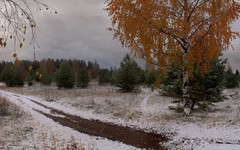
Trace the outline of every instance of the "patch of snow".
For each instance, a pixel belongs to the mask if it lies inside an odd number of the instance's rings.
[[[63,126],[57,123],[43,115],[38,113],[32,109],[36,109],[42,111],[46,113],[50,113],[51,112],[47,109],[43,107],[32,102],[30,99],[33,99],[40,102],[40,101],[33,97],[30,97],[12,93],[3,91],[0,91],[1,95],[22,108],[23,108],[24,111],[28,112],[32,115],[34,119],[34,123],[37,125],[43,125],[47,127],[49,131],[50,131],[58,135],[59,138],[71,140],[73,136],[76,141],[80,141],[84,144],[84,148],[87,149],[89,148],[89,143],[94,143],[94,148],[96,148],[100,150],[110,150],[114,149],[125,150],[130,150],[137,149],[137,148],[118,142],[109,140],[105,138],[98,137],[92,136],[78,132],[68,127]],[[39,146],[42,143],[38,143]],[[70,109],[68,109],[69,113]]]
[[[234,144],[207,144],[205,145],[196,149],[200,150],[240,150],[240,145]]]
[[[152,131],[169,135],[170,139],[171,140],[165,145],[174,149],[210,149],[208,150],[217,149],[239,149],[240,139],[240,89],[235,89],[225,90],[224,93],[229,99],[214,105],[213,108],[214,112],[194,112],[193,116],[188,118],[182,118],[182,115],[169,110],[168,107],[174,99],[169,97],[161,96],[156,92],[151,93],[151,89],[143,88],[141,93],[135,95],[133,94],[121,94],[111,95],[112,93],[106,96],[104,95],[91,95],[91,91],[107,91],[112,89],[112,86],[102,87],[93,85],[87,89],[79,91],[79,93],[89,92],[89,95],[77,95],[77,97],[70,95],[64,97],[60,97],[56,102],[46,102],[44,98],[39,98],[35,96],[26,96],[10,93],[1,90],[0,93],[11,98],[16,100],[16,95],[17,95],[22,102],[30,108],[39,107],[30,102],[29,99],[32,99],[43,104],[70,114],[79,116],[86,119],[92,119],[136,128],[140,128],[147,131]],[[122,116],[126,116],[127,113],[139,114],[128,120]],[[36,108],[44,111],[49,113],[49,110],[42,108]],[[113,114],[116,113],[123,113],[118,116]],[[38,87],[41,92],[45,90]],[[92,107],[91,109],[86,108],[87,106]],[[109,113],[102,113],[105,111],[109,111]],[[93,106],[89,104],[94,103]],[[99,114],[98,111],[102,111]]]

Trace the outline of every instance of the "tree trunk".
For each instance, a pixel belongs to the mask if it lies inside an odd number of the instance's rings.
[[[184,61],[183,72],[183,88],[182,86],[183,90],[183,100],[184,112],[184,116],[189,116],[191,112],[192,101],[190,100],[189,89],[189,80],[188,69],[186,65],[185,67],[185,63]]]

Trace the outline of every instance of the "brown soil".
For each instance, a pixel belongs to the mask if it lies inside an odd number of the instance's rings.
[[[56,122],[59,122],[61,125],[69,127],[82,133],[84,133],[93,136],[97,136],[106,138],[115,141],[123,142],[123,143],[134,146],[139,148],[150,149],[164,150],[167,149],[160,144],[168,140],[165,136],[151,132],[147,132],[139,129],[134,129],[129,127],[116,125],[114,124],[102,122],[98,120],[90,120],[82,118],[78,116],[68,114],[53,108],[47,106],[33,100],[31,100],[31,101],[48,109],[50,109],[53,114],[53,115],[45,113],[41,111],[38,110],[34,110],[50,118]],[[64,115],[63,116],[65,117],[54,116],[54,114]]]

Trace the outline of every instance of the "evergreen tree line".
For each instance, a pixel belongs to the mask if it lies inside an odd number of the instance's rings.
[[[214,59],[205,73],[201,74],[200,70],[196,65],[192,75],[190,78],[190,97],[193,101],[192,106],[192,110],[198,104],[199,108],[205,110],[209,108],[213,103],[221,101],[225,98],[222,93],[224,89],[229,88],[235,88],[239,87],[240,79],[239,71],[233,72],[230,67],[226,69],[226,64],[227,60]],[[119,69],[114,68],[109,70],[105,69],[100,70],[99,75],[99,84],[111,84],[119,87],[120,91],[126,92],[130,92],[138,89],[139,85],[144,85],[149,87],[153,87],[156,83],[159,76],[158,72],[154,70],[149,71],[145,71],[140,68],[135,61],[131,59],[129,55],[126,55],[120,65]],[[182,70],[183,65],[176,66],[172,65],[168,70],[167,76],[159,75],[163,77],[161,77],[161,84],[160,88],[163,95],[175,97],[180,100],[175,102],[180,102],[182,97]]]
[[[150,85],[154,84],[155,78],[151,75],[148,80],[148,73],[139,67],[137,63],[127,54],[124,58],[119,69],[114,68],[108,69],[100,69],[99,65],[96,61],[87,63],[82,60],[65,60],[44,59],[41,61],[29,61],[23,60],[18,64],[11,62],[6,62],[4,61],[0,63],[0,81],[6,83],[7,86],[23,86],[25,80],[29,86],[33,85],[33,81],[37,82],[41,82],[42,84],[49,85],[53,82],[55,82],[59,88],[72,88],[76,85],[77,87],[86,88],[88,85],[91,79],[98,79],[100,85],[110,84],[119,87],[120,91],[126,92],[130,92],[138,89],[139,85]],[[21,84],[17,83],[20,82]]]
[[[69,73],[73,73],[74,81],[78,81],[80,82],[78,78],[82,78],[80,74],[80,72],[84,74],[84,78],[85,78],[87,74],[87,78],[85,82],[80,84],[81,83],[76,83],[74,82],[74,85],[80,85],[80,87],[86,87],[86,81],[90,82],[90,78],[95,79],[98,77],[99,72],[100,68],[98,63],[95,60],[94,62],[88,61],[87,63],[83,60],[74,60],[68,59],[70,60],[59,59],[53,60],[55,59],[44,59],[40,61],[31,61],[23,60],[18,63],[9,62],[3,61],[0,64],[0,82],[4,82],[6,85],[11,87],[16,86],[23,86],[25,81],[27,82],[30,87],[33,83],[33,81],[40,82],[46,85],[50,85],[53,82],[59,83],[58,77],[62,75],[59,75],[60,70],[66,69],[66,65],[65,66],[65,68],[61,69],[61,68],[63,64],[67,64],[71,71]],[[71,83],[70,81],[68,85],[63,84],[64,86],[61,84],[56,84],[60,87],[71,88]]]
[[[125,92],[137,91],[140,85],[144,85],[152,88],[160,75],[154,69],[147,71],[140,68],[136,62],[127,54],[120,63],[120,68],[100,69],[99,65],[96,61],[87,63],[82,60],[62,60],[45,59],[39,62],[21,61],[20,65],[13,64],[12,62],[4,62],[0,63],[0,78],[1,82],[5,82],[7,86],[23,86],[25,80],[31,86],[35,80],[36,81],[48,85],[55,81],[59,88],[72,88],[76,85],[77,87],[86,88],[88,85],[91,79],[98,79],[100,85],[110,84],[118,87],[120,91]],[[230,67],[226,72],[225,70],[226,60],[215,59],[212,63],[207,72],[202,76],[200,73],[198,68],[196,66],[190,81],[190,96],[193,101],[192,108],[197,104],[202,107],[211,103],[223,100],[222,91],[225,88],[233,88],[238,87],[240,78],[238,69],[234,74]],[[181,97],[182,93],[182,65],[169,67],[168,73],[166,77],[163,76],[161,81],[161,90],[165,95],[177,97]]]

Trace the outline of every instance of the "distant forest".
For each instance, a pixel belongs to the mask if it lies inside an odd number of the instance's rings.
[[[0,74],[6,66],[10,66],[20,71],[22,75],[26,75],[29,70],[30,65],[32,68],[31,70],[35,71],[44,72],[52,76],[55,76],[56,72],[60,67],[60,65],[64,62],[68,62],[71,66],[74,71],[75,75],[76,74],[83,68],[88,70],[89,74],[93,80],[94,79],[97,78],[99,73],[100,67],[96,60],[94,62],[90,61],[81,60],[71,59],[44,59],[40,61],[33,61],[25,60],[21,60],[20,63],[16,64],[15,62],[4,61],[0,62]]]

